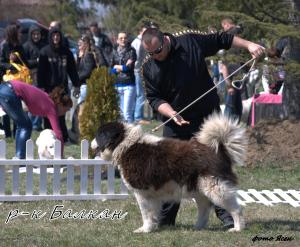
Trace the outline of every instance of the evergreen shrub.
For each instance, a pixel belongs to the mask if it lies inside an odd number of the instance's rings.
[[[95,137],[96,132],[100,125],[113,121],[118,121],[120,114],[119,110],[118,95],[113,85],[115,81],[114,77],[109,74],[109,69],[105,67],[95,68],[87,82],[87,94],[83,108],[82,112],[79,116],[79,120],[80,136],[81,140],[86,139],[92,141]]]

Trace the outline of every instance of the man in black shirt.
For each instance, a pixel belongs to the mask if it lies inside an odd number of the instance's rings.
[[[63,34],[58,28],[54,28],[49,31],[49,44],[42,48],[40,52],[37,74],[37,81],[38,87],[44,89],[49,95],[55,87],[60,86],[64,88],[66,93],[69,94],[68,77],[69,77],[74,87],[73,94],[74,96],[80,94],[80,83],[78,74],[73,54],[72,53],[69,48],[66,47],[63,41]],[[65,114],[59,117],[60,128],[61,128],[63,134],[64,142],[68,142],[68,133],[65,120]],[[44,128],[52,128],[47,118],[44,118]]]
[[[100,27],[98,26],[97,22],[94,22],[90,24],[90,32],[94,40],[94,42],[95,46],[102,50],[103,53],[106,60],[106,61],[110,61],[111,59],[113,48],[113,47],[112,43],[107,35],[102,32]]]
[[[146,92],[146,96],[152,108],[160,113],[163,121],[175,116],[179,111],[213,87],[214,85],[205,62],[205,58],[214,55],[221,49],[228,49],[232,46],[248,49],[252,56],[258,57],[264,52],[264,48],[254,43],[226,33],[215,33],[207,35],[202,34],[196,31],[191,31],[181,32],[174,35],[163,33],[157,29],[153,28],[149,28],[143,33],[142,40],[142,45],[148,54],[142,67]],[[216,88],[206,96],[179,115],[165,125],[163,131],[163,136],[168,137],[186,140],[190,139],[196,131],[198,131],[205,118],[214,111],[220,111],[219,100]],[[179,204],[172,202],[164,204],[161,214],[160,225],[174,225],[177,212],[179,208]],[[217,212],[217,216],[228,226],[232,223],[232,218],[223,208],[221,212]]]

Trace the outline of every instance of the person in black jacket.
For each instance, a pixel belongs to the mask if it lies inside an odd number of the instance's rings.
[[[90,25],[89,30],[94,40],[95,46],[96,46],[101,49],[105,57],[106,61],[110,61],[113,49],[113,46],[111,41],[107,35],[102,32],[100,27],[99,27],[97,22],[92,22]]]
[[[28,65],[23,47],[20,42],[20,39],[19,26],[14,23],[13,23],[9,25],[8,25],[5,30],[5,41],[3,42],[1,51],[0,56],[0,75],[1,79],[7,70],[11,70],[13,72],[17,72],[16,68],[10,63],[13,62],[17,64],[21,64],[24,63],[27,67]],[[11,138],[12,134],[10,126],[10,119],[8,115],[4,115],[3,118],[3,127],[5,132],[5,136]],[[17,53],[16,52],[19,54],[19,58],[13,53]],[[19,60],[21,59],[22,61]]]
[[[49,31],[51,31],[53,29],[57,29],[61,31],[62,31],[62,25],[60,21],[54,20],[55,21],[51,21],[49,25]],[[63,35],[63,38],[62,38],[64,46],[67,46],[65,47],[70,48],[70,46],[69,41],[67,37]]]
[[[92,53],[91,46],[91,39],[85,35],[79,39],[78,44],[79,49],[79,53],[77,57],[77,67],[80,83],[81,81],[80,92],[80,96],[77,101],[77,105],[75,109],[74,113],[72,117],[72,126],[69,131],[69,135],[70,141],[77,144],[80,136],[79,124],[78,121],[78,117],[82,109],[82,104],[85,100],[87,93],[87,80],[91,75],[93,71],[96,67],[96,61],[95,57],[96,55]]]
[[[112,68],[112,73],[116,75],[116,81],[115,86],[118,92],[120,100],[120,108],[124,121],[130,123],[134,123],[134,112],[136,92],[135,85],[134,66],[136,59],[136,52],[134,48],[130,46],[130,44],[128,41],[126,32],[119,32],[117,41],[118,45],[113,51],[111,66]]]
[[[42,41],[41,36],[41,30],[38,26],[34,24],[29,28],[28,35],[28,40],[24,43],[23,47],[25,55],[29,67],[32,71],[33,69],[37,70],[40,52],[40,51],[46,44]],[[33,77],[33,84],[36,84],[36,78]]]
[[[49,44],[47,45],[41,50],[39,60],[37,77],[38,87],[43,89],[49,94],[55,87],[60,86],[64,87],[66,93],[69,93],[68,82],[68,75],[74,87],[73,94],[77,96],[80,92],[79,86],[80,86],[79,76],[78,75],[74,58],[72,52],[64,45],[63,40],[63,35],[59,29],[54,28],[49,31]],[[66,125],[65,120],[65,115],[59,117],[60,124],[63,134],[64,142],[68,142],[68,134]],[[51,128],[48,120],[44,118],[44,128]]]
[[[91,41],[89,37],[87,36],[82,36],[84,37],[80,38],[78,42],[79,52],[77,60],[77,67],[79,78],[81,84],[80,89],[80,96],[78,99],[77,103],[79,104],[85,100],[87,87],[86,82],[86,81],[90,76],[92,72],[96,67],[96,63],[95,56],[91,50]]]
[[[143,33],[142,40],[142,45],[148,54],[142,68],[146,92],[146,96],[152,108],[160,113],[163,121],[173,117],[173,121],[168,122],[164,127],[162,136],[186,140],[190,139],[199,128],[206,117],[215,111],[220,111],[219,100],[216,88],[199,101],[194,104],[180,115],[175,116],[177,113],[193,101],[198,98],[214,86],[212,79],[209,74],[207,66],[205,61],[205,57],[214,55],[221,49],[228,49],[232,46],[235,46],[247,49],[253,56],[257,57],[264,52],[264,48],[254,43],[242,39],[226,33],[215,33],[207,35],[203,35],[196,31],[192,32],[183,31],[174,35],[163,33],[159,30],[155,28],[149,28]],[[179,204],[172,202],[163,205],[159,225],[174,225],[177,212],[179,208]],[[224,210],[219,209],[217,215],[224,223],[225,226],[233,226],[233,221],[230,215]]]
[[[22,64],[23,61],[27,67],[28,65],[23,47],[20,42],[20,40],[19,27],[15,24],[11,24],[6,27],[6,28],[5,32],[6,36],[5,40],[2,46],[0,57],[0,66],[4,71],[9,70],[15,70],[14,66],[9,62],[12,62]],[[20,59],[13,53],[18,52]],[[22,61],[19,60],[21,59]]]
[[[23,46],[25,54],[31,72],[31,76],[33,83],[31,83],[35,86],[37,86],[37,70],[40,52],[40,51],[46,44],[42,41],[41,36],[41,30],[37,25],[33,24],[29,29],[28,36],[28,40]],[[33,129],[38,131],[42,130],[42,118],[39,116],[35,116],[30,113],[29,115],[31,120]]]

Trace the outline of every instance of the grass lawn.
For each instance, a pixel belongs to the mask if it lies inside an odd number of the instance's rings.
[[[5,202],[0,204],[0,247],[17,246],[50,246],[76,246],[81,247],[98,246],[124,246],[128,247],[151,246],[215,246],[219,247],[236,246],[300,246],[300,208],[294,208],[289,205],[280,204],[270,207],[257,204],[250,204],[244,207],[244,214],[248,227],[240,233],[229,233],[224,230],[220,222],[212,211],[206,230],[198,232],[193,229],[197,214],[196,205],[191,201],[183,201],[177,218],[177,226],[169,228],[165,228],[151,234],[135,234],[131,232],[142,225],[141,215],[135,200],[131,194],[127,200],[89,201],[50,201],[28,202]],[[298,162],[285,162],[285,166],[281,164],[265,164],[261,166],[236,168],[240,183],[239,188],[246,190],[252,188],[257,190],[278,188],[283,190],[292,189],[299,190],[300,178],[300,161]],[[89,211],[93,210],[96,215],[108,209],[111,213],[115,210],[125,217],[121,219],[65,219],[59,218],[50,220],[56,205],[64,207],[62,211],[73,215],[83,210]],[[79,158],[80,154],[80,146],[73,145],[65,147],[65,157],[71,156]],[[17,212],[29,212],[29,215],[21,215],[12,220],[7,225],[5,222],[10,212]],[[14,143],[11,139],[8,144],[8,157],[12,157],[14,152]],[[147,126],[148,131],[155,125]],[[36,138],[37,134],[35,132],[32,139]]]

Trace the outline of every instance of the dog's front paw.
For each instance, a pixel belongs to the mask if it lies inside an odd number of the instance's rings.
[[[237,228],[233,227],[235,228],[231,228],[227,231],[230,232],[239,232],[242,230]]]
[[[152,229],[151,228],[147,228],[142,226],[143,227],[137,228],[139,229],[134,230],[134,233],[148,233],[152,231]]]
[[[134,229],[134,233],[144,233],[145,232],[143,227],[141,227],[135,230]]]

